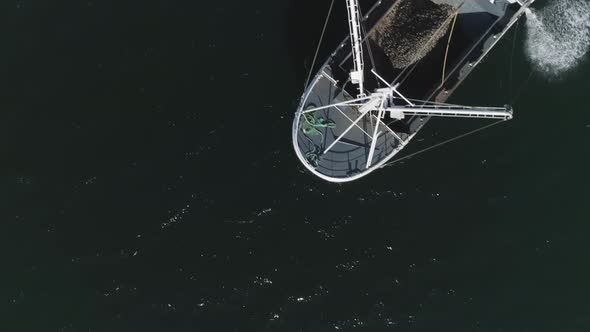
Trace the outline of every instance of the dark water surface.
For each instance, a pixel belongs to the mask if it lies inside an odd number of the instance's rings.
[[[1,222],[0,331],[323,331],[356,329],[374,331],[590,331],[589,157],[590,113],[587,105],[590,70],[589,60],[552,83],[531,69],[523,53],[524,24],[519,27],[512,59],[512,32],[451,99],[455,102],[480,105],[514,103],[516,120],[411,159],[348,185],[329,185],[305,172],[291,149],[291,121],[330,1],[275,0],[207,2],[178,0],[60,1],[21,0],[2,4],[0,68]],[[482,125],[468,120],[435,120],[428,124],[413,150]],[[338,3],[323,55],[346,34],[344,4]]]

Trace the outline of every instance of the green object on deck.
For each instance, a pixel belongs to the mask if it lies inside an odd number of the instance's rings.
[[[320,154],[321,150],[318,146],[314,145],[314,149],[312,151],[308,151],[305,155],[305,157],[308,162],[312,167],[317,168],[321,159],[321,155]]]
[[[300,127],[304,134],[309,135],[321,135],[323,140],[323,136],[319,128],[328,128],[332,129],[336,127],[335,123],[333,121],[322,118],[316,118],[314,114],[305,113],[302,117],[306,120],[301,123]]]
[[[303,116],[304,121],[300,121],[300,128],[312,145],[313,149],[305,153],[305,157],[308,162],[312,167],[317,168],[319,165],[321,158],[321,147],[313,142],[313,140],[308,136],[320,136],[320,146],[324,140],[324,136],[320,129],[325,128],[331,129],[336,128],[336,124],[333,121],[322,118],[316,118],[315,112],[312,113],[304,113]]]

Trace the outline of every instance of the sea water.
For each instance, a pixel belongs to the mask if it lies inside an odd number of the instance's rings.
[[[549,3],[549,5],[539,10],[532,9],[527,11],[527,37],[525,46],[527,57],[536,69],[551,78],[557,77],[573,68],[582,61],[590,46],[590,1],[584,0],[556,0]]]

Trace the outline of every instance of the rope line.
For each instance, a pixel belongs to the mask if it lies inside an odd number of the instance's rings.
[[[305,85],[305,89],[307,89],[310,80],[312,75],[320,48],[324,37],[325,33],[333,8],[335,0],[332,0],[322,31],[315,53],[308,75]]]
[[[300,128],[305,135],[320,135],[322,143],[323,141],[323,133],[317,128],[327,128],[331,129],[336,128],[336,124],[333,121],[322,118],[316,118],[315,115],[307,113],[309,114],[303,114],[303,118],[305,119],[305,123],[300,124]]]
[[[405,67],[398,75],[393,82],[397,84],[398,80],[401,86],[412,73],[418,65],[425,58],[423,57],[414,62],[413,64]],[[439,32],[450,24],[452,19],[454,15],[450,14],[442,23],[440,27],[434,32],[426,43],[420,48],[418,48],[418,52],[422,52],[423,49],[429,44],[434,41],[434,39]],[[458,13],[460,8],[464,2],[457,8],[456,13]],[[405,72],[409,69],[410,68],[409,72]]]
[[[450,42],[451,42],[454,30],[458,15],[459,12],[456,12],[455,17],[454,17],[451,29],[446,48],[442,71],[441,88],[445,81],[445,76],[447,60],[449,50],[450,46]]]

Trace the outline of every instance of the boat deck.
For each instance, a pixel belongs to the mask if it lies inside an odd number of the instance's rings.
[[[322,119],[333,122],[337,126],[333,128],[319,128],[322,134],[306,135],[299,129],[297,140],[300,150],[304,155],[315,152],[322,154],[318,161],[317,171],[331,178],[346,178],[362,172],[366,169],[372,140],[376,124],[380,123],[377,130],[378,137],[374,154],[372,158],[373,165],[402,147],[399,140],[407,138],[407,134],[401,133],[396,133],[373,115],[363,117],[356,125],[352,124],[360,115],[357,107],[343,105],[317,111],[313,114],[316,119]],[[352,99],[345,91],[337,87],[336,83],[330,75],[330,69],[326,66],[321,74],[313,83],[313,88],[307,99],[303,109],[319,107],[342,102]],[[328,152],[324,153],[349,126],[353,126],[345,136],[331,147]],[[302,115],[300,122],[306,121]]]
[[[370,73],[371,67],[406,97],[418,104],[434,101],[443,104],[454,91],[524,12],[525,8],[535,0],[526,0],[523,7],[505,0],[406,0],[380,0],[363,18],[367,28],[363,52],[366,63],[364,75],[366,95],[384,86]],[[337,104],[353,99],[357,92],[348,75],[352,67],[350,39],[346,38],[326,61],[304,93],[296,114],[293,129],[293,143],[298,156],[308,170],[327,181],[334,182],[348,182],[359,178],[384,165],[406,146],[430,118],[413,114],[403,119],[388,117],[378,120],[376,111],[362,117],[357,105],[340,105],[314,111],[312,121],[326,121],[334,125],[310,130],[305,115],[307,109]],[[423,15],[437,6],[446,7],[434,21],[424,15],[421,22],[430,26],[427,33],[413,29],[416,23],[412,12],[402,12],[402,8]],[[369,156],[376,126],[378,135],[375,145],[374,155]],[[409,47],[411,58],[403,57],[407,45],[416,45],[415,49]],[[379,33],[389,38],[376,38],[375,33]],[[395,40],[399,44],[386,44],[390,40]]]
[[[430,0],[436,3],[442,3],[452,5],[457,8],[461,8],[460,12],[461,14],[474,13],[486,13],[491,14],[496,16],[500,16],[504,15],[505,11],[505,6],[509,5],[508,0],[497,0],[493,3],[489,0]]]

